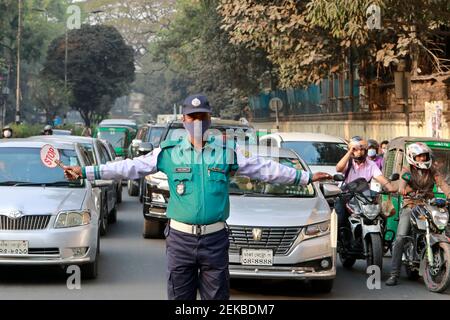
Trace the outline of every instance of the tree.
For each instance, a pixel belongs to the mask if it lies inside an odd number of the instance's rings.
[[[99,121],[107,115],[115,99],[130,92],[130,85],[134,79],[134,69],[133,49],[125,43],[123,38],[114,27],[99,25],[93,26],[84,25],[79,29],[71,30],[68,34],[68,42],[67,81],[73,97],[73,108],[79,111],[86,125],[90,126],[93,120]],[[43,75],[48,79],[53,80],[63,81],[65,74],[65,40],[63,35],[53,40],[48,49],[47,59],[44,65]]]
[[[154,56],[155,60],[165,65],[170,71],[167,75],[173,77],[168,81],[170,90],[167,94],[172,94],[173,101],[180,102],[185,98],[186,94],[201,92],[207,94],[213,105],[216,114],[219,115],[221,110],[233,103],[259,91],[262,74],[271,69],[271,64],[267,59],[263,50],[250,50],[244,46],[231,44],[229,34],[221,29],[221,19],[216,9],[219,2],[215,0],[192,1],[180,0],[177,4],[169,28],[160,32],[157,41],[150,48],[150,53]]]
[[[337,71],[347,57],[351,54],[356,61],[360,63],[360,76],[364,77],[372,65],[377,66],[378,76],[389,70],[404,56],[416,61],[415,68],[419,68],[418,60],[423,62],[422,69],[427,65],[432,65],[430,71],[442,72],[445,67],[445,61],[439,58],[437,53],[443,49],[434,43],[440,27],[449,25],[449,15],[450,3],[445,0],[415,0],[406,2],[397,0],[313,0],[306,1],[286,0],[270,1],[266,0],[222,0],[218,10],[223,18],[223,29],[229,32],[233,43],[261,49],[267,52],[269,60],[277,66],[281,85],[285,87],[301,86],[321,79],[330,72]],[[382,7],[382,30],[369,30],[367,26],[366,10],[371,3]]]

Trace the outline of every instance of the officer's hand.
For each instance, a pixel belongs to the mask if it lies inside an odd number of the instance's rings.
[[[329,180],[334,178],[329,174],[322,172],[318,172],[314,174],[313,173],[312,182],[314,182],[324,180]]]
[[[77,166],[64,166],[64,174],[66,179],[71,180],[76,180],[82,177],[82,172],[81,167]]]

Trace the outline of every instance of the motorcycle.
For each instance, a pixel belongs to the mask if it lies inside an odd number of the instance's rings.
[[[438,293],[446,290],[450,284],[450,240],[446,233],[446,228],[449,220],[448,201],[444,199],[425,199],[424,195],[420,193],[410,194],[406,197],[413,200],[413,206],[411,216],[411,229],[410,234],[405,240],[403,252],[402,263],[405,267],[408,279],[415,280],[422,276],[425,284],[429,291]]]
[[[345,208],[348,215],[348,225],[339,227],[338,247],[337,249],[341,262],[345,268],[352,268],[357,259],[365,259],[368,266],[377,265],[382,271],[384,250],[383,243],[384,225],[385,221],[382,215],[380,196],[386,193],[382,191],[378,192],[372,191],[368,182],[364,178],[360,178],[342,186],[342,193],[339,195],[345,204]],[[390,180],[394,181],[399,179],[399,174],[394,174]]]

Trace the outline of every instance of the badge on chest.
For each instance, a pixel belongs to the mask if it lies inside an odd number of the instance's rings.
[[[179,182],[176,187],[176,191],[178,195],[183,195],[185,192],[185,183],[183,182]]]

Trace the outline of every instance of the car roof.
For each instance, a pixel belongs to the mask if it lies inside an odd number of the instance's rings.
[[[99,125],[106,124],[121,124],[119,123],[127,124],[131,124],[135,125],[137,124],[135,120],[125,119],[105,119],[100,122]]]
[[[126,125],[122,125],[114,124],[115,125],[110,125],[100,126],[100,125],[96,128],[100,131],[106,131],[112,128],[117,129],[119,129],[119,131],[134,130],[136,130]]]
[[[96,140],[98,140],[96,138],[80,136],[73,136],[71,135],[63,136],[43,135],[39,136],[33,136],[27,139],[40,140],[46,140],[67,142],[78,143],[92,143]]]
[[[276,132],[260,137],[260,139],[265,139],[271,137],[279,137],[283,141],[306,141],[325,142],[329,142],[346,143],[344,139],[334,136],[320,133],[302,132]]]
[[[45,145],[49,143],[49,141],[45,141],[28,138],[19,138],[15,139],[0,139],[0,147],[27,148],[40,148]],[[75,146],[73,142],[57,141],[52,141],[52,145],[58,149],[65,149],[74,150]]]
[[[218,127],[225,127],[254,128],[251,126],[243,123],[239,121],[229,120],[220,120],[214,119],[212,120],[211,121],[211,126]],[[184,123],[180,120],[174,120],[167,123],[167,126],[174,126],[174,125],[182,127]]]
[[[450,139],[446,139],[427,137],[399,137],[392,139],[388,144],[388,150],[397,149],[403,149],[406,143],[413,142],[425,142],[429,141],[440,142],[450,143]]]

